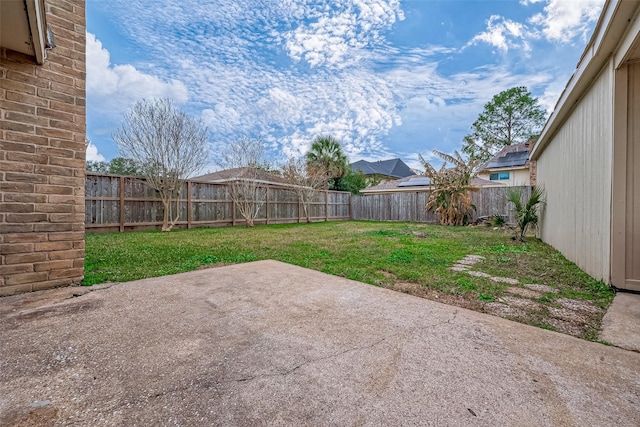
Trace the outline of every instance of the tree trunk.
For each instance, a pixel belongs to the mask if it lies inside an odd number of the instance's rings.
[[[171,231],[171,226],[169,223],[169,208],[170,200],[167,200],[163,199],[162,201],[164,209],[163,219],[162,232],[167,232]]]

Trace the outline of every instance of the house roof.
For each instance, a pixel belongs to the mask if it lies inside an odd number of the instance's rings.
[[[498,153],[488,161],[479,166],[478,170],[498,169],[507,168],[517,168],[526,166],[529,160],[529,152],[528,143],[521,144],[515,144],[506,146]]]
[[[604,5],[598,21],[594,29],[592,36],[585,49],[574,72],[565,87],[552,113],[546,123],[537,142],[531,152],[531,160],[537,160],[555,134],[569,116],[584,93],[613,55],[613,68],[617,69],[626,61],[640,56],[640,52],[636,49],[632,49],[632,45],[635,41],[638,33],[638,20],[633,19],[638,10],[639,3],[634,1],[614,0],[607,0]]]
[[[414,173],[400,158],[373,162],[362,160],[352,163],[351,166],[354,171],[361,170],[366,175],[373,175],[377,174],[397,178],[404,178],[413,175]]]
[[[414,191],[425,191],[431,188],[431,179],[423,175],[412,175],[404,178],[387,182],[361,190],[362,194],[375,193],[403,192]],[[471,185],[477,187],[498,187],[505,186],[505,184],[474,177],[472,180]]]
[[[279,185],[288,184],[288,182],[283,178],[275,174],[260,169],[245,167],[241,168],[234,168],[198,176],[191,178],[192,181],[197,181],[213,183],[220,182],[226,182],[245,177],[250,176],[251,178],[264,183]]]

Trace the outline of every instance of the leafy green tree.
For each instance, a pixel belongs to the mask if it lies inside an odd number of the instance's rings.
[[[470,159],[477,160],[483,162],[488,160],[499,151],[506,146],[525,142],[530,139],[537,136],[545,123],[546,114],[539,104],[537,99],[532,96],[525,86],[509,88],[494,96],[491,101],[484,105],[484,109],[472,126],[472,133],[465,136],[462,151],[468,155]]]
[[[330,178],[328,184],[328,189],[337,189],[339,180],[348,172],[348,163],[347,158],[342,149],[341,143],[332,136],[326,135],[316,137],[312,142],[310,151],[306,155],[306,161],[308,166],[323,170],[327,170]]]
[[[137,165],[135,161],[131,159],[122,157],[117,157],[108,162],[100,161],[101,162],[89,161],[87,163],[87,171],[102,173],[106,173],[118,175],[141,176],[143,175],[141,168]]]
[[[513,240],[517,240],[521,242],[525,242],[525,235],[530,226],[534,226],[537,225],[539,218],[539,207],[544,204],[544,200],[545,192],[543,187],[537,185],[532,188],[531,193],[527,201],[523,203],[522,198],[522,191],[517,188],[510,189],[508,193],[508,200],[515,205],[516,213],[516,220],[518,227],[515,231],[515,234]]]
[[[335,187],[337,187],[333,189],[340,191],[347,191],[353,194],[359,194],[361,190],[368,186],[368,177],[360,170],[354,171],[349,165],[346,174],[336,180]]]
[[[87,161],[86,164],[86,170],[88,171],[100,173],[109,173],[109,162],[101,161]]]

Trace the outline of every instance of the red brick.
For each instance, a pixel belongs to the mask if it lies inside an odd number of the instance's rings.
[[[75,278],[82,279],[84,272],[84,268],[70,268],[72,269],[53,270],[49,272],[49,279],[66,278]]]
[[[69,286],[74,284],[74,280],[71,278],[65,278],[61,279],[49,280],[45,281],[36,283],[33,284],[33,291],[45,290],[50,289]]]
[[[4,235],[4,243],[31,243],[47,241],[48,238],[46,234],[22,233],[8,233]]]
[[[63,111],[46,108],[41,107],[37,109],[37,115],[41,117],[45,117],[50,118],[61,120],[72,121],[74,120],[74,116],[72,113],[68,113]]]
[[[7,202],[30,203],[45,203],[48,195],[42,194],[36,194],[32,193],[28,194],[20,193],[4,193],[4,201]]]
[[[48,236],[49,241],[65,241],[72,240],[83,241],[84,239],[84,233],[80,232],[68,232],[64,233],[50,233]]]
[[[35,154],[14,152],[7,152],[7,160],[21,162],[25,162],[39,164],[46,163],[48,160],[48,156],[39,154]]]
[[[2,232],[9,233],[29,233],[34,231],[34,224],[2,224]]]
[[[19,93],[22,93],[30,95],[36,95],[37,88],[35,86],[27,84],[22,82],[10,80],[6,78],[0,80],[0,88],[5,89],[7,92],[12,91]]]
[[[48,261],[41,263],[37,263],[33,264],[33,268],[35,272],[47,271],[54,270],[65,269],[69,269],[73,268],[73,260],[59,260],[57,261]]]
[[[6,141],[0,141],[0,150],[16,152],[29,153],[35,153],[36,149],[34,145],[30,144],[10,142]]]
[[[47,219],[48,214],[40,213],[22,213],[18,214],[6,214],[6,221],[12,223],[31,223],[46,222],[48,218]]]
[[[71,186],[71,187],[84,188],[84,181],[85,181],[84,177],[71,177],[55,176],[51,176],[48,182],[52,185]]]
[[[0,248],[0,254],[5,255],[13,254],[28,253],[33,251],[34,247],[34,243],[17,243],[13,244],[3,244]]]
[[[41,262],[47,261],[47,254],[42,252],[40,253],[28,252],[30,253],[13,254],[9,254],[5,256],[5,265],[19,264]]]
[[[33,204],[17,203],[0,203],[0,212],[9,213],[28,213],[36,211]]]
[[[20,293],[31,292],[33,288],[31,284],[23,284],[25,285],[4,286],[0,287],[0,296],[8,296],[18,294]]]
[[[6,135],[7,140],[12,141],[25,143],[39,145],[49,145],[49,138],[32,134],[16,133],[7,130]]]
[[[20,112],[28,114],[35,114],[36,110],[35,106],[31,105],[25,104],[9,101],[2,99],[0,99],[0,109]]]
[[[84,249],[73,249],[75,250],[61,251],[51,252],[49,255],[49,259],[52,260],[75,259],[84,257]]]
[[[35,72],[38,77],[44,80],[49,81],[53,81],[58,82],[64,84],[73,85],[75,80],[74,78],[59,73],[53,72],[42,67],[37,67]]]
[[[35,243],[33,251],[37,252],[42,252],[63,251],[73,249],[73,242],[63,241],[58,241],[54,242],[47,242]]]
[[[74,188],[67,186],[59,186],[43,184],[36,184],[34,191],[37,193],[43,193],[51,195],[51,194],[66,195],[74,195]]]
[[[51,157],[50,162],[51,165],[67,167],[71,168],[78,169],[86,167],[86,161],[82,158],[76,158],[70,159],[55,157]]]
[[[34,225],[34,232],[55,232],[74,231],[74,225],[66,223],[39,223]]]
[[[59,204],[84,204],[84,196],[57,195],[48,195],[48,203]]]
[[[80,213],[50,213],[49,216],[49,221],[52,223],[75,223],[84,221],[84,214]]]
[[[29,273],[24,273],[12,275],[8,277],[5,281],[6,286],[26,284],[47,280],[49,275],[47,272],[33,272]]]
[[[0,121],[0,129],[19,132],[30,133],[34,133],[36,128],[32,125],[25,124],[8,121]]]
[[[5,276],[14,274],[23,273],[34,272],[34,264],[30,263],[25,264],[3,265],[0,265],[0,276]]]
[[[53,185],[52,179],[52,175],[65,176],[73,176],[73,170],[72,168],[56,166],[42,165],[35,165],[35,172],[41,174],[49,176],[49,183]]]
[[[73,205],[57,204],[39,204],[35,206],[35,212],[48,213],[73,213]]]
[[[58,148],[52,147],[44,146],[42,147],[36,147],[36,152],[40,154],[45,154],[49,156],[61,158],[72,159],[74,158],[74,151],[72,150]]]
[[[37,127],[35,130],[36,134],[39,135],[48,137],[52,138],[69,139],[73,139],[73,132],[68,130],[51,128]]]
[[[34,170],[34,165],[20,162],[18,163],[16,162],[0,161],[0,170],[7,172],[13,172],[32,173]]]
[[[49,126],[49,119],[40,117],[33,115],[16,112],[5,112],[5,119],[11,121],[26,124],[31,124],[39,126]]]
[[[47,176],[40,174],[31,173],[27,173],[7,172],[5,180],[12,182],[40,183],[41,184],[47,182],[48,178]]]
[[[50,105],[50,101],[48,99],[44,99],[33,95],[29,95],[24,93],[18,92],[7,91],[4,97],[8,100],[38,106],[48,107]]]
[[[28,193],[32,193],[34,189],[34,184],[24,183],[2,182],[0,182],[0,191],[5,192],[13,192]]]

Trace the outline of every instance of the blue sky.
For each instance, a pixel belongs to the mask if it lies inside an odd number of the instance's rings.
[[[225,144],[243,136],[260,137],[268,144],[270,157],[276,162],[305,153],[315,135],[330,134],[340,139],[350,160],[380,160],[399,156],[412,167],[419,168],[418,153],[429,159],[433,149],[448,152],[461,148],[461,142],[485,104],[494,94],[514,86],[526,85],[546,110],[551,111],[580,57],[597,20],[604,0],[438,1],[362,0],[325,1],[321,0],[120,0],[87,1],[87,106],[88,160],[108,160],[119,155],[111,135],[133,103],[142,98],[170,97],[188,114],[201,118],[209,128],[213,157]],[[213,160],[207,170],[217,169]]]

